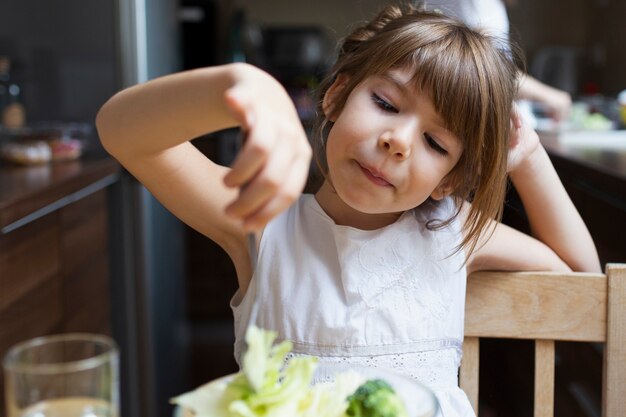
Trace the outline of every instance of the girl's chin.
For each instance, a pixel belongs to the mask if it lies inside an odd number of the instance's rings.
[[[386,199],[384,195],[365,195],[358,193],[358,194],[353,190],[347,190],[344,192],[338,191],[335,195],[347,206],[351,209],[363,214],[372,215],[399,215],[407,210],[411,210],[420,205],[425,201],[416,201],[406,202],[404,205],[390,202]]]
[[[386,194],[392,191],[389,189],[376,190],[379,192],[374,192],[370,189],[363,190],[357,184],[348,184],[332,185],[329,183],[324,184],[329,187],[325,190],[330,191],[327,195],[332,198],[337,199],[339,203],[347,209],[356,211],[358,214],[375,215],[384,215],[388,214],[401,213],[416,206],[410,206],[405,209],[398,207],[398,204],[393,202],[393,195]]]
[[[379,196],[366,196],[359,194],[358,195],[351,190],[345,193],[338,193],[339,197],[346,206],[362,214],[375,215],[388,214],[394,210],[389,210],[389,205],[384,204],[384,200]]]

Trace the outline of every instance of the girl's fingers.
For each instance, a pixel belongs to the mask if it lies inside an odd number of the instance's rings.
[[[231,171],[224,177],[224,182],[226,186],[233,187],[241,187],[251,182],[254,177],[263,169],[270,157],[277,147],[278,141],[283,141],[286,139],[281,139],[282,135],[274,128],[263,123],[254,124],[246,131],[242,146],[231,167]]]
[[[244,218],[249,216],[265,204],[276,195],[281,193],[284,186],[285,173],[292,171],[291,166],[293,162],[293,158],[287,147],[280,147],[275,149],[270,158],[262,168],[241,191],[237,199],[227,207],[227,214],[237,218]]]
[[[251,135],[245,142],[235,159],[232,165],[231,170],[224,178],[224,184],[229,187],[241,187],[251,182],[265,166],[270,155],[270,150],[264,148],[268,145],[259,143],[259,138],[253,138]]]
[[[263,149],[264,147],[262,138],[252,137],[254,135],[253,124],[255,111],[254,106],[247,105],[247,98],[246,91],[240,88],[235,87],[228,90],[224,93],[224,99],[234,119],[240,123],[242,136],[248,134],[250,138],[242,137],[242,142],[241,147],[231,167],[231,171],[224,177],[224,183],[229,187],[240,187],[254,177],[264,164],[268,152]]]
[[[285,96],[285,100],[279,100],[276,106],[259,106],[257,101],[249,99],[249,88],[245,91],[234,87],[225,93],[224,98],[234,119],[238,121],[248,135],[228,174],[224,178],[224,184],[229,187],[237,187],[241,189],[238,197],[226,209],[226,213],[236,219],[241,219],[248,231],[263,227],[270,219],[292,204],[302,191],[307,178],[311,155],[310,145],[291,101]],[[283,108],[285,112],[266,111],[273,107]]]
[[[255,212],[244,219],[242,225],[244,230],[249,231],[257,230],[261,229],[272,219],[291,205],[294,201],[282,195],[280,195],[270,200]]]
[[[261,207],[249,216],[244,219],[243,227],[247,230],[254,230],[262,228],[273,218],[289,207],[299,196],[304,188],[309,170],[309,160],[306,158],[300,158],[285,179],[282,191],[273,198],[269,200]]]

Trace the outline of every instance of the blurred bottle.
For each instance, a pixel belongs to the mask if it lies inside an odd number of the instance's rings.
[[[7,128],[14,129],[24,126],[25,122],[25,110],[21,98],[21,87],[12,79],[11,72],[11,59],[6,56],[0,56],[0,124]]]
[[[234,11],[230,24],[230,32],[228,58],[228,62],[247,62],[243,41],[245,25],[245,13],[241,8]]]

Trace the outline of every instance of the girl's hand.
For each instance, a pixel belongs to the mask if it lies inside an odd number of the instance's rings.
[[[507,166],[507,172],[510,173],[516,170],[523,162],[527,161],[530,157],[540,147],[539,137],[535,131],[521,116],[514,106],[511,117],[511,131],[509,139],[509,146]]]
[[[557,122],[566,121],[571,111],[572,103],[572,99],[569,93],[550,87],[549,87],[547,92],[545,93],[542,102],[547,109],[548,113],[553,120]]]
[[[243,228],[248,231],[261,229],[270,220],[293,203],[300,195],[305,185],[309,170],[311,157],[311,148],[292,101],[282,86],[273,78],[260,70],[245,67],[241,77],[234,86],[225,92],[225,101],[233,116],[240,124],[244,138],[243,146],[232,165],[232,169],[224,178],[225,186],[241,188],[238,198],[225,208],[227,214],[242,221]]]

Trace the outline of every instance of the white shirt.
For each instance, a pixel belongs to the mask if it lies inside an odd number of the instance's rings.
[[[258,297],[261,305],[257,321],[258,327],[278,331],[278,341],[289,340],[293,343],[293,355],[315,355],[324,364],[348,364],[392,369],[416,379],[434,390],[441,406],[441,415],[446,417],[473,416],[473,411],[457,380],[463,336],[466,274],[463,251],[452,252],[461,240],[460,225],[455,221],[442,230],[432,231],[425,227],[426,221],[432,219],[447,220],[455,210],[452,201],[447,199],[430,211],[407,211],[394,223],[381,229],[368,231],[337,225],[323,210],[312,195],[304,195],[292,207],[269,223],[261,238],[257,268],[245,297],[235,294],[231,303],[235,319],[235,358],[239,359],[254,297]]]

